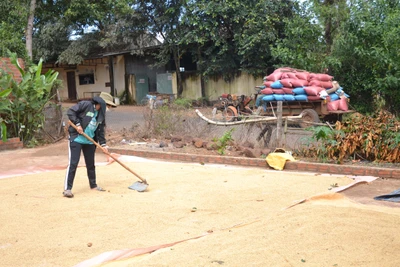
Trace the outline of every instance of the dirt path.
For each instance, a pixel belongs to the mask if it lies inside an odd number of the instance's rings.
[[[327,188],[336,183],[340,186],[350,184],[353,179],[337,175],[318,175],[271,171],[266,169],[154,161],[137,158],[125,158],[125,163],[149,181],[149,191],[140,194],[127,188],[138,179],[116,163],[97,167],[98,184],[106,188],[107,192],[94,192],[89,190],[84,167],[79,169],[74,187],[75,199],[66,199],[61,195],[65,169],[59,169],[52,171],[0,179],[0,192],[2,199],[0,206],[0,252],[1,266],[73,266],[108,251],[155,246],[191,239],[175,245],[159,249],[152,253],[102,265],[107,266],[327,266],[400,266],[400,261],[397,256],[400,246],[398,227],[400,220],[400,209],[373,205],[363,205],[346,198],[345,194],[333,194]],[[0,156],[7,159],[7,167],[1,163],[0,173],[4,174],[4,169],[43,165],[59,166],[67,163],[66,145],[64,141],[58,144],[38,149],[1,152]],[[286,210],[285,208],[298,201],[319,194],[328,194]],[[99,163],[107,161],[100,153],[97,157]],[[356,188],[367,188],[367,184]]]

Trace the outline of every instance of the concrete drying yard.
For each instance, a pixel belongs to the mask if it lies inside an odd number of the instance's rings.
[[[274,171],[262,168],[251,168],[193,163],[165,162],[132,157],[121,157],[125,164],[148,180],[150,185],[147,192],[140,193],[127,188],[138,179],[117,163],[107,165],[107,158],[97,152],[97,168],[98,184],[105,188],[107,192],[89,191],[85,168],[79,168],[73,190],[75,197],[71,199],[62,197],[63,185],[67,157],[64,141],[49,147],[0,152],[0,156],[5,160],[0,168],[0,192],[2,199],[0,206],[0,250],[1,266],[399,266],[400,235],[397,228],[400,223],[400,211],[397,204],[386,206],[361,204],[349,198],[343,193],[332,193],[331,185],[346,186],[355,181],[348,176]],[[129,257],[97,265],[104,260],[110,260],[116,254]],[[308,201],[286,209],[304,199]],[[54,151],[50,157],[45,150]],[[368,188],[368,184],[362,184],[358,187]],[[116,253],[103,254],[112,251]]]

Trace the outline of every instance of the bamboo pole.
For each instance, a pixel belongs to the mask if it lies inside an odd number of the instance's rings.
[[[241,121],[227,122],[219,122],[211,120],[206,117],[197,109],[195,111],[200,118],[201,118],[210,124],[221,126],[228,126],[244,124],[249,123],[253,123],[271,121],[275,121],[278,119],[275,117],[266,117],[255,119],[242,119]],[[293,120],[302,119],[301,113],[300,115],[296,116],[289,116],[285,117],[286,119]]]
[[[277,142],[277,147],[281,147],[282,145],[282,112],[283,114],[282,105],[282,101],[278,101],[277,104],[277,128],[276,132],[277,136],[276,138]]]

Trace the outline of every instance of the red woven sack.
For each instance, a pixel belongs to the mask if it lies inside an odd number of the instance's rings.
[[[329,89],[333,88],[333,86],[332,81],[321,81],[321,87],[326,88],[324,89]]]
[[[305,86],[308,86],[309,84],[310,83],[306,80],[296,79],[292,79],[291,81],[293,88]]]
[[[347,98],[343,97],[341,99],[337,100],[339,103],[339,105],[338,110],[347,111],[348,111],[348,107]]]
[[[293,87],[291,82],[292,80],[293,79],[288,79],[289,78],[285,79],[282,79],[280,80],[281,84],[285,87],[289,87],[287,88]]]
[[[291,88],[283,87],[282,90],[283,90],[285,94],[295,94],[293,92],[293,88]]]
[[[320,100],[322,99],[318,96],[307,96],[307,98],[309,101],[313,101]]]
[[[318,93],[323,90],[324,90],[324,88],[316,86],[309,86],[304,88],[305,91],[308,96],[319,96]]]
[[[282,72],[281,80],[282,79],[297,79],[296,74],[291,72]]]
[[[334,100],[336,101],[332,101],[327,104],[327,110],[330,111],[337,111],[339,107],[340,101],[341,100]]]
[[[282,89],[272,89],[274,95],[275,94],[285,94],[284,90]]]
[[[316,86],[320,87],[321,85],[321,81],[314,79],[309,81],[309,86]]]
[[[264,81],[263,84],[264,85],[267,87],[270,87],[273,82],[274,81]]]
[[[333,78],[334,77],[327,74],[321,74],[311,73],[309,77],[310,80],[317,79],[315,80],[326,81],[331,81]]]
[[[273,93],[272,89],[267,87],[267,88],[264,89],[260,91],[261,94],[268,95],[273,94]]]
[[[315,80],[311,80],[309,83],[310,86],[317,86],[322,87],[326,89],[329,89],[333,87],[333,85],[331,81],[325,81]]]
[[[282,74],[283,73],[279,71],[275,71],[275,72],[267,76],[266,79],[269,81],[273,81],[273,82],[281,79]]]
[[[295,73],[295,74],[298,79],[304,80],[308,80],[310,75],[310,73],[308,72],[299,72]]]

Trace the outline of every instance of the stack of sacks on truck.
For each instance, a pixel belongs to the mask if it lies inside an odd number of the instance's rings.
[[[319,73],[311,73],[306,71],[289,68],[280,68],[264,78],[263,86],[259,86],[261,90],[256,102],[256,106],[263,104],[265,108],[266,102],[275,101],[315,101],[326,100],[328,110],[332,111],[341,110],[345,111],[348,110],[347,99],[349,96],[343,90],[336,81],[333,81],[333,77],[327,74]]]

